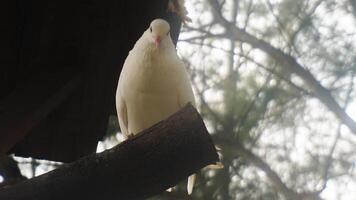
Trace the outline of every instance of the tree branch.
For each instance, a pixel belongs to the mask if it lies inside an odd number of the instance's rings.
[[[205,166],[214,163],[218,161],[218,156],[212,141],[200,116],[192,106],[189,105],[167,119],[140,133],[132,139],[127,140],[113,148],[102,153],[90,155],[79,160],[73,163],[64,165],[53,171],[10,187],[6,187],[0,190],[0,199],[13,200],[26,200],[30,199],[43,200],[60,200],[67,199],[71,200],[84,199],[125,199],[129,200],[144,199],[153,195],[158,194],[166,189],[175,185],[181,180]]]
[[[329,171],[333,161],[333,155],[339,140],[341,136],[341,124],[339,124],[337,130],[333,143],[330,149],[325,162],[322,173],[322,178],[323,184],[319,192],[320,193],[327,187],[327,183],[330,175],[329,176]],[[354,72],[351,72],[350,78],[350,82],[349,87],[347,92],[345,101],[343,106],[345,110],[346,109],[347,109],[351,99],[351,95],[354,89],[354,82],[353,80],[354,76]]]
[[[221,138],[222,137],[214,137],[214,139],[217,143],[218,144],[223,144],[224,146],[235,150],[236,157],[242,157],[246,160],[265,172],[266,176],[270,179],[279,192],[283,194],[287,199],[294,200],[317,200],[321,199],[318,196],[319,192],[298,193],[289,188],[282,180],[276,172],[265,162],[260,158],[247,149],[239,142],[233,140]]]
[[[353,9],[353,13],[356,18],[356,0],[350,0],[350,3]]]
[[[313,94],[317,98],[331,111],[355,134],[356,134],[356,123],[345,111],[337,102],[333,97],[330,92],[320,84],[310,72],[303,67],[291,56],[286,54],[280,50],[272,46],[268,43],[263,40],[259,39],[245,31],[236,27],[236,25],[228,21],[221,15],[221,11],[216,10],[217,0],[209,0],[209,1],[213,8],[215,14],[216,20],[223,25],[230,31],[234,34],[236,40],[250,44],[253,47],[259,49],[263,51],[273,58],[283,66],[289,71],[299,76],[308,86]],[[225,37],[228,38],[231,36],[231,33],[227,33]]]
[[[289,85],[297,90],[303,94],[309,96],[311,95],[307,90],[297,85],[290,80],[285,77],[273,69],[271,69],[256,61],[252,58],[242,53],[236,53],[233,55],[236,55],[240,57],[241,58],[242,57],[251,62],[255,64],[256,66],[261,68],[270,73],[275,75],[278,78],[285,82]],[[213,45],[209,43],[201,43],[196,42],[193,40],[188,39],[187,41],[183,41],[181,42],[186,42],[190,44],[204,46],[214,49],[217,49],[222,51],[226,53],[229,53],[229,51],[221,47],[218,47]]]

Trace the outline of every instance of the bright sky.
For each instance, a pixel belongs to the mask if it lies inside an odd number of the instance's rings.
[[[314,125],[320,133],[326,133],[324,139],[322,135],[310,142],[310,130],[305,128],[302,125],[298,130],[298,135],[297,140],[298,144],[298,148],[294,149],[291,156],[293,160],[298,163],[302,163],[306,161],[307,149],[315,151],[315,143],[331,143],[336,132],[334,131],[337,125],[337,121],[331,113],[327,111],[323,105],[322,106],[318,100],[311,100],[309,104],[309,119],[315,121]],[[340,200],[354,200],[356,196],[356,181],[347,176],[341,176],[341,177],[328,181],[326,188],[321,195],[326,200],[335,200],[338,196]],[[317,15],[322,17],[326,15],[329,16],[322,21],[325,25],[337,24],[335,30],[337,29],[344,33],[352,34],[356,34],[355,17],[342,11],[337,10],[333,13],[327,13],[321,8],[317,10]],[[193,1],[186,1],[186,5],[189,15],[192,20],[190,26],[197,27],[194,23],[198,20],[205,22],[210,21],[211,17],[208,10],[196,2],[201,2],[201,0],[195,0]],[[260,140],[278,142],[285,142],[277,134],[290,134],[285,130],[283,131],[273,130],[275,134],[266,137],[262,137]],[[271,23],[273,23],[273,19],[268,20],[261,18],[256,18],[249,24],[253,24],[253,27],[263,29]],[[178,45],[178,50],[183,55],[188,52],[196,51],[193,46],[181,41]],[[356,138],[344,125],[340,132],[342,137],[356,142]],[[339,142],[337,147],[337,152],[351,151],[355,152],[355,147]],[[356,102],[350,102],[346,112],[354,119],[356,119]],[[196,56],[198,53],[190,57],[190,62],[197,66],[205,65],[199,56]],[[272,163],[274,168],[280,173],[284,171],[283,165],[276,163],[275,159],[267,159],[267,163]],[[219,50],[213,50],[211,53],[212,57],[221,58],[226,57],[226,52]],[[213,91],[207,95],[207,99],[214,101],[218,96]],[[321,116],[329,117],[329,121],[325,121],[322,123],[318,123],[315,119]],[[222,48],[227,47],[223,42],[215,41],[213,45]],[[223,66],[227,63],[224,63],[218,67],[222,68],[219,72],[223,75],[227,73]],[[188,38],[194,34],[187,33],[185,34],[181,34],[181,39]],[[253,55],[262,58],[261,53]],[[328,152],[328,149],[321,149],[320,151]],[[354,168],[356,167],[356,158],[355,157]],[[204,47],[199,50],[204,52]],[[356,45],[356,38],[354,38],[355,43]]]

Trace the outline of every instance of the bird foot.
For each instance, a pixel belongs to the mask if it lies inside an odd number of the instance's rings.
[[[126,136],[128,140],[129,139],[131,139],[135,136],[133,135],[135,134],[131,133]]]
[[[215,163],[217,164],[211,164],[205,167],[207,169],[223,169],[224,167],[224,165],[220,162]]]

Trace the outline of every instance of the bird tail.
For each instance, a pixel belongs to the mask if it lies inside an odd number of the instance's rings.
[[[188,177],[187,189],[188,195],[191,195],[193,191],[194,186],[196,178],[196,174],[193,174]]]

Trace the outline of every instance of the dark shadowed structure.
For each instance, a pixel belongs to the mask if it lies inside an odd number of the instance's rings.
[[[168,0],[134,1],[116,1],[112,0],[102,1],[85,0],[69,1],[64,0],[47,1],[8,0],[1,3],[0,10],[1,29],[0,61],[1,65],[0,82],[0,153],[14,153],[18,155],[67,162],[75,160],[82,156],[95,151],[97,143],[105,133],[109,115],[115,113],[114,99],[118,77],[125,58],[135,42],[154,18],[164,18],[169,21],[172,27],[172,36],[176,42],[179,33],[180,21],[175,14],[167,12]]]

